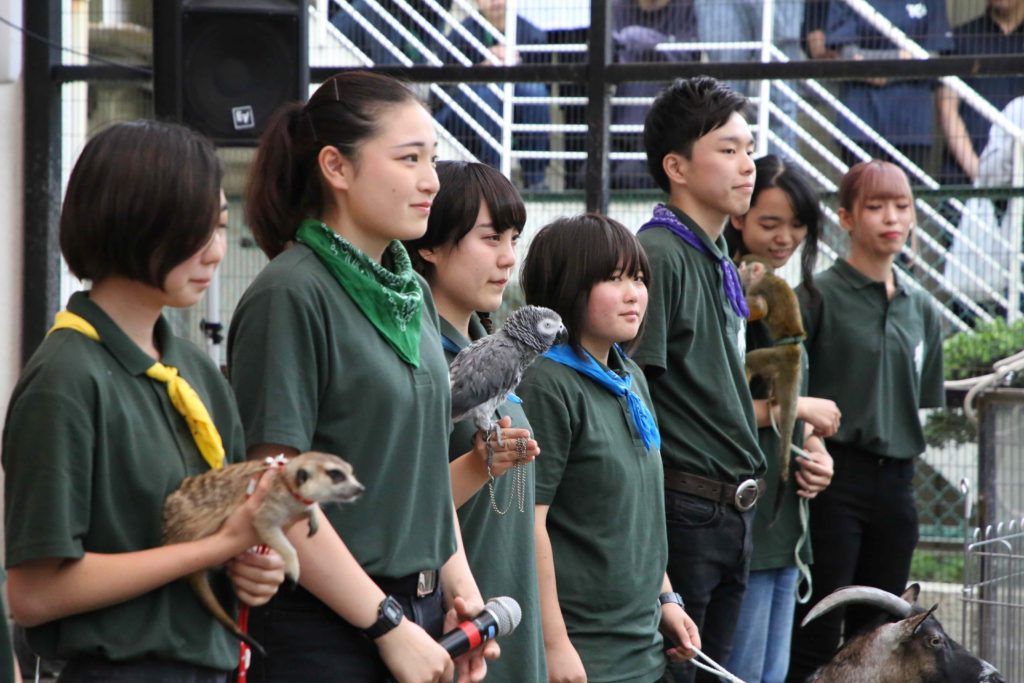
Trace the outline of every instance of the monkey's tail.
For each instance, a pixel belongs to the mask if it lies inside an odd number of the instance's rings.
[[[258,641],[248,634],[242,631],[226,612],[216,598],[207,580],[205,571],[194,572],[189,577],[189,582],[201,603],[205,606],[215,619],[223,625],[237,637],[262,656],[266,656],[265,650]]]

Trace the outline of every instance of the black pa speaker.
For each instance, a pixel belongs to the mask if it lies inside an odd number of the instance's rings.
[[[305,100],[308,95],[307,0],[153,0],[154,30],[154,95],[156,116],[183,123],[203,133],[222,146],[253,145],[270,117],[280,104],[290,100]]]

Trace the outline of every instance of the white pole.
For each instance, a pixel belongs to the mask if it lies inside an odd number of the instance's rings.
[[[514,84],[506,81],[503,85],[502,114],[501,153],[500,172],[507,177],[511,177],[511,165],[512,157],[511,153],[513,142],[512,130],[514,118]],[[514,65],[513,57],[517,49],[517,0],[508,0],[505,12],[505,43],[504,62],[506,66]]]
[[[205,295],[205,305],[206,311],[204,319],[207,325],[219,325],[221,320],[220,315],[220,287],[221,267],[215,271]],[[211,330],[203,329],[206,339],[205,343],[207,354],[218,368],[222,363],[222,353],[223,343],[214,343]],[[223,336],[223,329],[218,334]]]
[[[768,135],[770,116],[770,108],[771,80],[762,78],[759,85],[759,99],[758,110],[756,148],[758,156],[764,156],[768,151]],[[764,0],[762,11],[762,26],[761,31],[760,62],[766,63],[771,61],[771,48],[773,37],[773,16],[774,0]]]
[[[1012,323],[1019,319],[1021,314],[1020,296],[1021,292],[1021,263],[1019,257],[1024,231],[1024,198],[1018,193],[1010,200],[1008,209],[1010,224],[1010,261],[1008,291],[1007,322]],[[1014,140],[1012,186],[1018,190],[1024,189],[1024,143],[1019,139]]]

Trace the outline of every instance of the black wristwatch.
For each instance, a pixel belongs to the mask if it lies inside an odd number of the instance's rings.
[[[373,640],[379,638],[392,630],[401,622],[404,617],[404,613],[401,605],[396,598],[388,594],[380,604],[378,611],[378,619],[374,624],[363,630],[364,635]]]
[[[679,593],[674,591],[670,592],[665,592],[660,594],[658,599],[661,606],[662,605],[673,603],[679,605],[681,609],[685,609],[683,600]]]

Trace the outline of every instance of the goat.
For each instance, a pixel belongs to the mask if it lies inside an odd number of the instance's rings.
[[[806,683],[1006,683],[1004,677],[989,663],[977,657],[947,635],[933,614],[938,605],[926,610],[916,604],[921,588],[915,582],[900,597],[873,587],[851,586],[839,589],[824,598],[813,607],[803,621],[801,626],[835,609],[853,604],[869,605],[882,610],[896,619],[852,638],[842,646],[831,661],[813,673]]]

